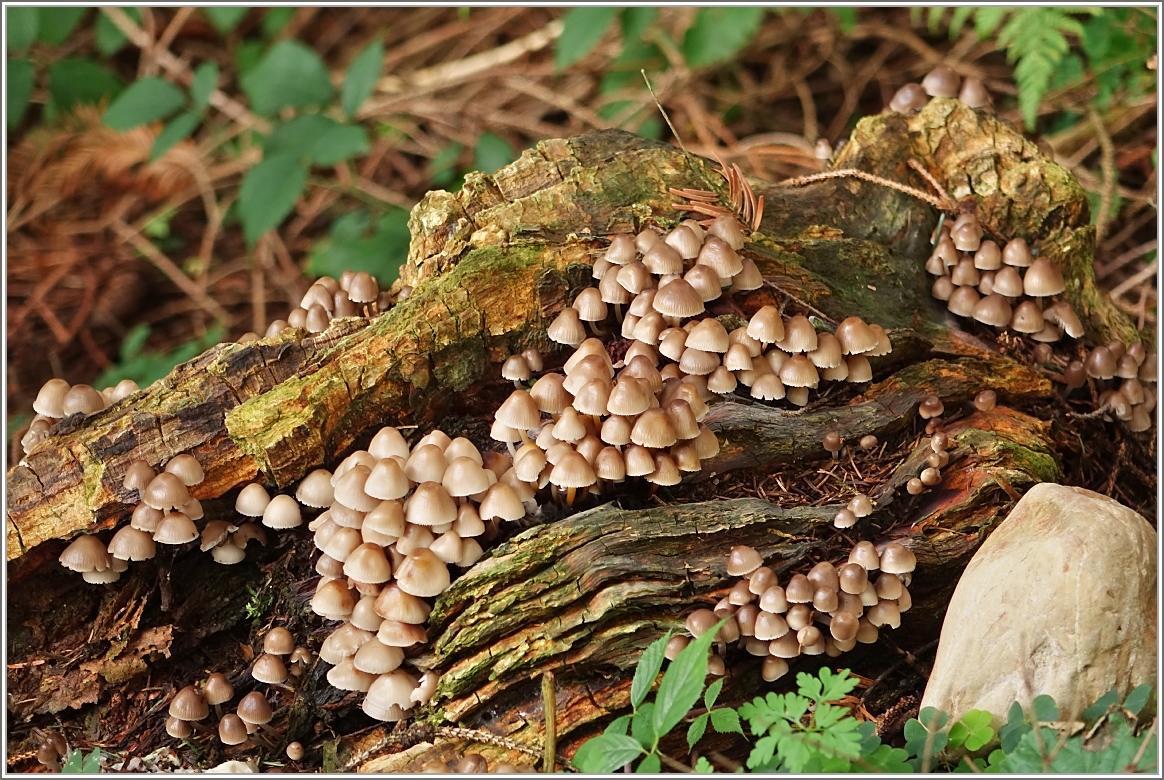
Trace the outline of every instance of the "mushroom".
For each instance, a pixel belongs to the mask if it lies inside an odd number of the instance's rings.
[[[225,745],[232,746],[241,744],[246,742],[249,736],[246,724],[237,714],[229,713],[220,719],[218,726],[218,734],[220,739]]]

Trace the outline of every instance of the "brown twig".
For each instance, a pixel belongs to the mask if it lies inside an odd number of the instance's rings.
[[[1100,190],[1100,201],[1099,214],[1095,215],[1096,243],[1098,244],[1105,236],[1111,216],[1111,211],[1118,182],[1118,173],[1116,169],[1114,145],[1101,117],[1093,106],[1089,106],[1087,112],[1088,119],[1095,133],[1101,152],[1102,186]]]
[[[856,169],[843,169],[784,180],[780,184],[784,186],[798,187],[824,180],[844,178],[855,178],[866,181],[910,195],[929,204],[942,211],[954,211],[957,205],[912,187],[872,174]]]

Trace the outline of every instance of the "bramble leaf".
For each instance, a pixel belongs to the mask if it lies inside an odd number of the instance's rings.
[[[640,657],[632,682],[630,697],[632,707],[637,708],[642,704],[654,683],[662,667],[666,646],[672,636],[669,630],[665,635],[659,638],[646,648]]]
[[[177,87],[160,77],[144,77],[135,81],[113,100],[103,116],[103,123],[113,130],[126,131],[144,124],[163,119],[178,110],[185,102],[185,94]]]
[[[364,49],[351,63],[345,76],[341,91],[341,103],[345,114],[349,117],[353,117],[366,100],[373,94],[383,66],[384,58],[384,45],[378,37]]]

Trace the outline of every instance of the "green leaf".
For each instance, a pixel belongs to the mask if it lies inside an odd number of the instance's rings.
[[[648,751],[653,750],[662,735],[655,731],[653,722],[655,703],[647,702],[640,707],[633,715],[631,721],[631,736],[635,739]]]
[[[640,657],[632,682],[630,697],[631,706],[637,709],[645,700],[661,669],[665,654],[665,649],[672,635],[669,630],[665,635],[654,641],[644,651]]]
[[[738,713],[733,709],[726,707],[714,709],[710,711],[712,725],[718,733],[738,733],[743,736],[743,732]]]
[[[145,77],[137,80],[127,88],[110,104],[103,117],[103,123],[114,130],[123,131],[164,118],[178,110],[185,102],[185,96],[179,88],[159,77]]]
[[[99,748],[94,748],[83,760],[81,766],[81,772],[88,774],[95,774],[99,772],[100,768],[100,760],[101,752]]]
[[[563,30],[555,45],[555,67],[559,72],[582,59],[594,49],[617,14],[619,9],[615,7],[582,6],[570,9],[562,18]]]
[[[1051,696],[1044,694],[1035,697],[1032,703],[1032,710],[1036,720],[1046,722],[1056,721],[1059,717],[1059,710]]]
[[[119,351],[120,362],[129,362],[139,357],[151,333],[151,327],[146,323],[138,323],[125,336]]]
[[[240,79],[240,85],[247,96],[253,110],[260,114],[270,115],[285,107],[303,108],[322,104],[330,100],[334,92],[327,69],[317,53],[298,41],[286,40],[275,44],[257,64]]]
[[[688,65],[695,68],[716,64],[728,60],[748,44],[756,34],[766,11],[763,7],[712,7],[700,9],[692,25],[686,32],[682,45],[682,51]]]
[[[290,21],[296,12],[296,8],[292,7],[277,7],[268,9],[263,16],[260,23],[263,35],[268,38],[273,38],[277,36]]]
[[[254,70],[262,59],[266,48],[264,43],[257,39],[248,39],[239,44],[235,52],[234,59],[236,69],[240,78]]]
[[[107,57],[112,56],[121,50],[128,42],[127,37],[110,19],[105,13],[98,13],[94,29],[96,46],[99,52]],[[141,25],[141,16],[139,10],[133,7],[122,7],[122,11],[137,24]]]
[[[620,18],[624,47],[629,44],[639,42],[658,16],[658,8],[638,6],[623,8]]]
[[[687,734],[687,742],[690,750],[693,750],[697,742],[702,738],[705,733],[710,717],[709,713],[704,713],[696,718],[689,726]]]
[[[221,342],[225,335],[222,325],[213,326],[203,337],[186,342],[168,353],[143,350],[150,333],[149,324],[142,323],[130,330],[122,342],[119,354],[119,362],[102,373],[94,382],[97,387],[114,386],[123,379],[131,379],[143,388],[170,373],[175,366],[193,359],[210,347]]]
[[[6,90],[6,121],[9,129],[18,125],[23,118],[29,105],[35,81],[35,70],[31,61],[23,59],[10,59],[7,63]]]
[[[216,30],[221,34],[229,33],[240,23],[250,9],[246,7],[214,6],[206,6],[202,10]]]
[[[321,114],[304,114],[276,126],[263,147],[266,154],[288,154],[317,165],[333,166],[367,151],[369,143],[366,129],[361,126],[341,124]]]
[[[65,111],[80,103],[96,104],[119,93],[124,88],[121,80],[110,71],[88,60],[67,58],[55,61],[49,68],[50,93],[57,109]]]
[[[10,6],[5,9],[6,40],[9,52],[22,52],[30,47],[37,38],[39,23],[39,15],[40,9],[35,7],[22,7]]]
[[[851,7],[835,7],[830,9],[838,21],[841,32],[847,35],[851,34],[857,23],[859,9]]]
[[[661,760],[657,753],[651,753],[643,759],[635,770],[636,773],[653,774],[657,774],[661,772]]]
[[[264,159],[244,175],[239,192],[239,215],[242,222],[247,243],[252,246],[266,232],[277,227],[291,211],[304,189],[308,173],[308,166],[300,160],[288,154],[277,154]]]
[[[605,734],[625,735],[627,734],[632,716],[628,714],[619,717],[615,719],[608,725],[604,731]]]
[[[644,754],[641,745],[631,737],[602,734],[592,738],[579,747],[572,760],[574,764],[581,772],[595,774],[608,774],[620,769],[625,765]]]
[[[714,767],[706,757],[701,755],[698,758],[694,767],[696,773],[707,774],[714,773],[715,771]]]
[[[452,142],[441,150],[430,162],[430,171],[429,178],[434,186],[446,189],[455,189],[454,185],[458,178],[456,163],[464,148],[459,142]]]
[[[715,634],[725,621],[720,621],[716,626],[691,642],[680,652],[664,674],[655,699],[654,725],[657,734],[665,735],[682,720],[698,700],[703,689],[707,672],[708,652]]]
[[[1134,715],[1138,715],[1150,699],[1152,692],[1152,687],[1148,684],[1142,684],[1134,689],[1128,696],[1123,705],[1123,708]]]
[[[48,6],[39,8],[39,17],[38,34],[41,41],[51,46],[60,46],[66,42],[89,8],[83,7]]]
[[[976,34],[980,40],[984,40],[993,34],[998,28],[1011,9],[1003,6],[984,6],[978,8],[974,16]]]
[[[710,684],[704,694],[704,705],[708,710],[712,709],[722,690],[724,682],[724,678],[718,678]]]
[[[150,157],[151,161],[158,159],[173,146],[191,135],[201,121],[201,116],[194,112],[187,111],[180,114],[170,121],[156,138],[151,149]]]
[[[493,133],[487,132],[482,134],[478,137],[475,153],[475,169],[484,173],[493,173],[516,159],[517,155],[512,146],[505,140]]]
[[[344,113],[351,118],[369,97],[374,93],[377,81],[383,68],[384,50],[382,42],[378,37],[362,51],[352,62],[347,71],[341,92],[341,101]]]
[[[191,101],[199,110],[208,106],[210,97],[218,85],[219,73],[219,68],[216,62],[205,62],[195,70],[190,90]]]
[[[368,213],[361,211],[349,213],[334,221],[328,238],[316,242],[308,258],[308,271],[316,276],[328,275],[338,278],[344,270],[366,271],[376,277],[382,289],[389,287],[398,277],[400,264],[407,255],[410,239],[408,224],[409,212],[398,208],[389,208],[380,218],[373,228]],[[622,719],[616,719],[615,725]]]

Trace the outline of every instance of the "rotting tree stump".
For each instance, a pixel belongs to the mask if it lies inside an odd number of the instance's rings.
[[[870,490],[879,510],[843,537],[828,522],[853,491],[853,471],[828,484],[836,499],[798,507],[755,498],[691,502],[692,486],[680,485],[652,504],[634,495],[520,533],[497,547],[439,598],[418,667],[441,673],[437,696],[418,716],[428,723],[481,729],[539,750],[542,733],[540,675],[557,675],[559,743],[565,756],[627,706],[630,676],[640,651],[694,607],[714,604],[732,584],[724,571],[724,553],[733,544],[754,544],[782,575],[840,555],[855,538],[901,541],[915,550],[914,607],[890,638],[908,650],[936,638],[947,599],[973,552],[1027,486],[1061,479],[1062,440],[1053,434],[1053,419],[1066,408],[1046,374],[1024,362],[1021,348],[1000,351],[986,331],[957,322],[932,298],[923,265],[938,216],[930,206],[898,191],[857,179],[835,179],[796,189],[755,182],[767,202],[763,224],[745,248],[770,284],[735,301],[746,314],[766,303],[811,308],[836,321],[855,313],[888,329],[894,353],[872,361],[876,381],[862,392],[834,390],[794,413],[729,395],[707,417],[722,447],[696,480],[737,471],[798,476],[828,458],[820,441],[825,430],[838,430],[850,444],[870,432],[889,442],[887,477]],[[285,489],[312,468],[332,464],[386,423],[482,430],[506,391],[497,376],[503,357],[529,346],[549,349],[544,327],[584,284],[606,234],[679,219],[669,187],[725,190],[708,161],[625,133],[608,131],[568,140],[545,141],[493,176],[470,174],[461,193],[432,192],[412,213],[412,246],[399,283],[413,288],[409,298],[375,320],[343,319],[317,337],[294,331],[252,343],[219,345],[142,391],[93,416],[69,418],[8,474],[9,656],[10,714],[25,720],[89,704],[106,717],[133,710],[126,682],[145,672],[181,688],[206,662],[196,650],[240,631],[250,587],[274,580],[283,590],[274,597],[295,625],[308,625],[308,533],[295,531],[264,562],[220,570],[194,552],[156,566],[132,565],[132,577],[99,589],[55,568],[62,543],[80,531],[109,529],[126,521],[133,504],[120,483],[128,460],[142,456],[155,465],[186,451],[203,463],[207,480],[194,491],[211,517],[228,515],[237,487],[257,479]],[[1138,338],[1132,325],[1096,288],[1092,272],[1094,237],[1082,188],[1013,129],[952,100],[937,99],[914,118],[891,113],[862,120],[834,163],[925,189],[926,183],[907,164],[915,159],[1001,235],[1025,237],[1064,270],[1068,295],[1094,341]],[[931,392],[946,404],[952,456],[940,486],[916,498],[905,495],[904,482],[917,473],[929,445],[918,439],[917,406]],[[444,741],[392,753],[390,729],[379,727],[340,743],[337,767],[362,770],[416,768],[451,751]],[[305,738],[313,718],[367,726],[351,699],[309,684],[293,702],[289,739]],[[757,659],[731,671],[723,700],[748,696],[760,686]],[[997,391],[1000,404],[990,413],[974,412],[967,402],[987,386]],[[860,646],[840,660],[855,669],[883,648]],[[162,716],[140,714],[158,744]],[[61,613],[46,613],[48,603],[68,603]],[[476,744],[489,757],[506,751]]]

